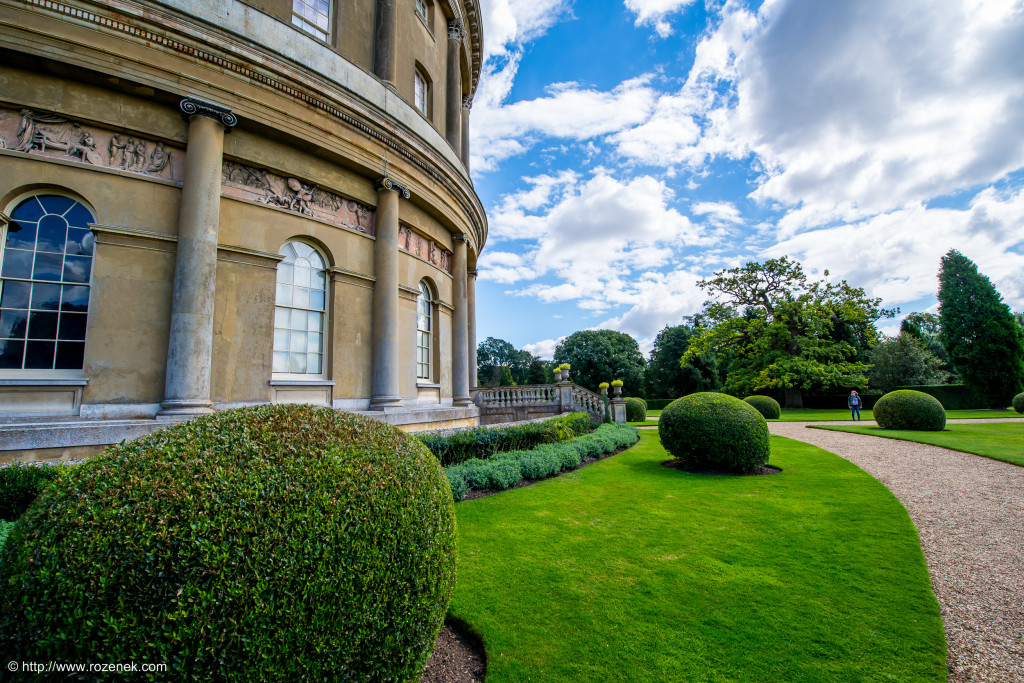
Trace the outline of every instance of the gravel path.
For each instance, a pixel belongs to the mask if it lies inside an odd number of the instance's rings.
[[[770,432],[816,445],[855,463],[889,488],[906,507],[919,533],[934,591],[942,612],[948,648],[949,682],[1024,683],[1024,467],[933,446],[877,437],[806,428],[807,423],[769,423]]]

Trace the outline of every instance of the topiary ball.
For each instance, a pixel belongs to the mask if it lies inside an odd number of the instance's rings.
[[[781,406],[776,400],[768,396],[758,395],[751,395],[742,400],[751,405],[766,419],[779,419],[781,416]]]
[[[451,488],[436,459],[423,445],[391,426],[363,417],[310,406],[258,406],[204,416],[120,445],[59,476],[22,516],[0,554],[0,649],[19,660],[138,661],[168,663],[167,680],[247,681],[288,680],[419,680],[441,626],[455,582],[456,530]]]
[[[663,447],[679,461],[685,469],[696,471],[716,470],[742,474],[753,472],[767,463],[770,455],[770,436],[765,419],[754,407],[734,397],[719,393],[699,392],[676,400],[663,410],[659,418],[659,434]]]
[[[942,431],[946,423],[946,413],[941,403],[931,395],[922,392],[910,390],[897,390],[886,394],[879,398],[873,408],[873,414],[878,426],[884,429],[928,431]]]
[[[646,413],[647,409],[645,404],[640,398],[629,397],[625,399],[626,416],[628,422],[642,422],[646,420]]]
[[[1024,393],[1020,393],[1013,397],[1012,402],[1012,407],[1019,413],[1024,413]]]

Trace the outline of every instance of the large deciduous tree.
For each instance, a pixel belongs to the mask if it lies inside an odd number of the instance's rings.
[[[976,389],[986,400],[992,409],[1005,408],[1024,385],[1024,333],[988,277],[979,272],[976,264],[955,250],[950,250],[942,259],[939,277],[940,286],[938,294],[941,328],[941,340],[955,369],[964,383]]]
[[[584,330],[572,334],[559,343],[554,354],[555,364],[569,363],[571,367],[571,377],[577,384],[596,392],[600,383],[619,379],[623,380],[623,391],[626,395],[639,396],[643,386],[645,360],[635,339],[627,334],[611,330]]]
[[[908,332],[902,332],[895,337],[881,339],[868,354],[868,359],[871,364],[868,376],[870,386],[888,392],[898,386],[943,384],[950,376],[942,369],[942,361],[926,347],[925,343],[918,337]]]
[[[658,333],[645,371],[646,397],[651,398],[676,398],[700,391],[712,391],[721,388],[720,363],[717,354],[707,353],[694,359],[684,367],[679,361],[688,348],[693,337],[700,332],[700,327],[684,324],[675,326],[667,326]]]
[[[891,317],[895,312],[880,308],[881,299],[868,297],[863,289],[850,286],[847,282],[809,281],[800,264],[786,257],[761,262],[751,262],[742,267],[717,271],[712,278],[698,282],[700,287],[742,311],[741,315],[723,319],[692,341],[682,361],[686,365],[710,350],[720,353],[730,349],[733,354],[725,390],[740,395],[763,389],[783,389],[787,407],[802,407],[802,390],[826,390],[838,387],[865,387],[868,366],[863,355],[875,344],[878,334],[874,324],[881,316]]]
[[[500,385],[525,384],[528,380],[529,368],[533,358],[527,351],[517,350],[509,341],[488,337],[479,344],[477,351],[478,381],[483,385],[496,386]]]

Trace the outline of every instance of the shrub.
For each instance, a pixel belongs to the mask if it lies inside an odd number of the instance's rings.
[[[937,399],[928,394],[912,390],[897,390],[884,395],[875,403],[873,414],[878,425],[884,429],[903,430],[940,431],[945,428],[946,416],[943,406]]]
[[[1012,400],[1012,407],[1019,413],[1024,413],[1024,393],[1020,393],[1015,396]]]
[[[544,443],[554,443],[566,441],[586,433],[591,425],[589,415],[581,412],[557,417],[542,421],[510,426],[486,427],[440,434],[432,433],[419,434],[415,437],[430,449],[444,466],[451,466],[474,458],[485,459],[497,453],[515,450],[527,450]]]
[[[734,397],[718,393],[700,392],[678,399],[663,411],[659,419],[659,434],[663,447],[688,469],[696,471],[719,470],[735,473],[749,473],[766,464],[770,455],[770,437],[765,418],[750,405]]]
[[[562,469],[560,459],[557,454],[549,451],[535,451],[525,455],[519,462],[521,471],[523,478],[532,480],[541,479],[554,474],[558,472]]]
[[[2,550],[11,530],[12,530],[16,523],[12,521],[4,521],[0,520],[0,550]]]
[[[470,487],[463,475],[462,470],[457,466],[445,468],[445,473],[452,491],[453,501],[462,501]]]
[[[646,405],[641,399],[630,397],[625,399],[626,416],[628,422],[642,422],[646,420]]]
[[[62,661],[133,660],[167,662],[171,680],[267,681],[271,680],[418,680],[443,621],[455,580],[456,534],[452,492],[435,458],[418,442],[385,423],[314,406],[258,406],[201,417],[114,447],[57,477],[18,522],[0,556],[0,649],[16,659],[54,658]]]
[[[779,419],[781,416],[781,406],[776,400],[768,396],[758,395],[753,395],[742,399],[747,403],[754,407],[765,419]]]
[[[464,462],[461,466],[463,475],[467,483],[473,488],[479,489],[502,490],[512,487],[523,478],[520,468],[518,458],[506,458],[504,459],[491,459],[485,460],[475,459]]]
[[[18,519],[46,486],[59,475],[66,471],[66,466],[30,465],[15,463],[9,466],[0,468],[0,520],[13,521]]]

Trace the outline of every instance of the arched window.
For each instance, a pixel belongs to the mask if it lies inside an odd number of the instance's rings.
[[[96,222],[90,211],[74,199],[62,195],[42,194],[23,199],[11,212],[11,219],[4,232],[0,271],[0,370],[83,370],[94,239],[88,224]]]
[[[419,285],[419,292],[417,299],[416,361],[417,369],[417,378],[430,381],[432,375],[432,339],[433,324],[432,303],[430,289],[425,281],[421,281]]]
[[[288,242],[280,250],[285,259],[278,264],[275,309],[273,356],[273,372],[278,374],[323,376],[323,368],[326,297],[326,268],[324,258],[311,246],[302,242]]]

